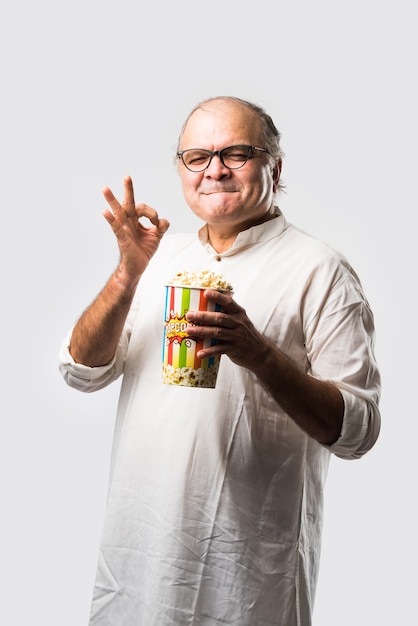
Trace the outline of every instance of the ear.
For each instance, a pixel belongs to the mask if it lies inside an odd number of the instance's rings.
[[[282,160],[280,159],[275,165],[272,172],[273,182],[273,192],[276,193],[278,189],[279,185],[279,182],[281,174],[282,164]]]

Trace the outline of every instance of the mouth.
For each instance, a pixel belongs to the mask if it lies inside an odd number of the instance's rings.
[[[200,193],[201,193],[205,195],[220,194],[227,193],[235,193],[239,191],[237,188],[227,187],[210,187],[206,188],[200,189]]]

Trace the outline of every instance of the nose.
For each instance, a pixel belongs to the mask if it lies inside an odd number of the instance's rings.
[[[209,165],[204,172],[205,176],[211,178],[218,179],[230,174],[231,170],[225,166],[220,158],[219,154],[215,154],[212,158]]]

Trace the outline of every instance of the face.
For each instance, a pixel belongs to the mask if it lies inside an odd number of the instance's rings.
[[[274,194],[278,180],[278,174],[268,155],[262,152],[253,151],[252,155],[242,168],[234,170],[226,168],[221,162],[218,156],[214,156],[208,168],[202,172],[195,173],[188,170],[179,159],[179,169],[183,193],[187,203],[196,215],[211,226],[220,228],[224,226],[239,231],[262,221],[272,210]],[[179,150],[194,148],[203,148],[211,150],[218,150],[227,146],[244,144],[265,148],[261,126],[256,114],[244,105],[222,101],[212,101],[193,113],[187,124],[180,142]]]

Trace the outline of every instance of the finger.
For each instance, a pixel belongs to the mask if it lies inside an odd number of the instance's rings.
[[[130,176],[124,176],[124,198],[122,206],[126,213],[129,217],[133,217],[136,215],[135,208],[135,204],[133,184],[132,180]]]
[[[202,341],[206,339],[219,339],[219,332],[218,327],[212,326],[202,326],[199,324],[192,323],[187,325],[187,336]]]
[[[192,324],[190,327],[193,335],[195,336],[203,332],[205,335],[218,336],[218,337],[224,334],[227,329],[232,329],[236,327],[236,323],[233,317],[221,312],[206,312],[195,310],[191,310],[186,312],[186,320]]]
[[[139,220],[142,217],[147,217],[154,226],[156,226],[160,234],[164,234],[170,226],[169,222],[164,218],[159,218],[157,211],[153,208],[143,203],[136,206],[136,215]]]
[[[111,215],[115,218],[122,222],[126,221],[126,214],[123,208],[109,187],[105,187],[103,190],[103,194],[112,212]],[[111,212],[105,209],[104,213],[105,215]]]
[[[224,346],[218,343],[217,343],[208,348],[205,348],[198,351],[196,356],[201,359],[205,358],[209,358],[213,357],[217,355],[221,356],[222,354],[226,354],[226,352]]]
[[[206,299],[215,302],[221,306],[224,312],[233,315],[242,312],[243,308],[234,300],[230,292],[223,292],[218,290],[212,289],[207,289],[203,292]]]
[[[135,207],[136,214],[138,219],[142,217],[146,217],[155,225],[157,224],[159,219],[157,211],[153,208],[143,203],[141,203]]]
[[[120,239],[125,238],[126,234],[123,223],[119,216],[117,216],[109,210],[105,209],[102,214],[112,229],[117,238]]]
[[[156,225],[156,227],[159,236],[163,236],[170,226],[170,222],[166,219],[161,217]]]
[[[106,201],[109,205],[113,212],[114,213],[121,210],[121,208],[120,204],[109,187],[104,187],[102,191],[103,194]]]
[[[132,217],[136,217],[135,208],[134,192],[131,176],[125,176],[124,181],[124,195],[122,204],[119,202],[109,187],[104,187],[102,191],[107,202],[112,210],[114,215],[123,219],[127,216]]]

